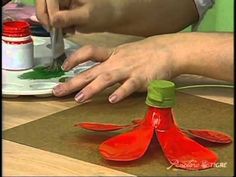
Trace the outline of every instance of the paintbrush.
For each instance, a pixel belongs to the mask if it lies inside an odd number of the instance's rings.
[[[64,61],[66,58],[65,52],[64,49],[64,43],[62,29],[56,28],[52,28],[51,33],[50,31],[51,42],[52,58],[53,60],[51,64],[47,69],[49,70],[47,71],[57,71],[61,70],[61,67],[64,62]]]

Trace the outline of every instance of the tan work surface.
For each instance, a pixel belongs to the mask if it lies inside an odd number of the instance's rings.
[[[233,143],[229,145],[223,145],[208,143],[204,141],[197,141],[214,151],[218,154],[220,163],[227,163],[225,168],[215,168],[199,171],[188,171],[171,168],[167,169],[170,165],[165,158],[161,149],[157,141],[153,141],[145,155],[138,160],[130,162],[113,162],[104,160],[100,155],[98,151],[99,144],[110,137],[120,133],[122,131],[105,133],[90,132],[73,126],[75,123],[83,121],[90,121],[125,124],[136,118],[144,117],[147,108],[145,104],[145,94],[136,94],[117,104],[113,105],[109,104],[106,98],[109,93],[105,92],[96,97],[94,101],[62,111],[28,123],[4,131],[4,139],[54,153],[74,158],[80,160],[96,164],[127,173],[140,176],[174,176],[178,175],[191,176],[208,176],[212,175],[229,176],[233,175]],[[182,127],[189,128],[202,128],[222,131],[233,136],[233,106],[228,104],[222,103],[181,93],[177,93],[177,103],[174,109],[177,123]]]

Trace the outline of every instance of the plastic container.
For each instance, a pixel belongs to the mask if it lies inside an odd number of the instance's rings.
[[[34,62],[33,60],[34,56],[33,47],[33,41],[31,37],[30,26],[26,21],[9,21],[3,23],[2,42],[2,69],[11,70],[24,70],[32,68],[34,66]]]

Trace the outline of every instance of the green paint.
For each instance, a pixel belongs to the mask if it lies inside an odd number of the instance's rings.
[[[54,71],[49,71],[48,72],[47,67],[36,67],[38,68],[34,68],[33,71],[27,72],[22,74],[18,76],[18,78],[23,79],[28,79],[32,80],[39,79],[47,79],[56,78],[64,75],[66,73],[62,70]]]

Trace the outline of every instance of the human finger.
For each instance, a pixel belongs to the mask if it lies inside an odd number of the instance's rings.
[[[73,26],[65,28],[63,28],[63,31],[64,33],[75,34],[76,30],[77,29]]]
[[[68,71],[79,64],[89,60],[98,62],[102,62],[108,59],[111,55],[113,50],[109,48],[97,47],[92,45],[88,45],[79,49],[75,52],[67,59],[65,61],[63,65],[62,66],[63,70]]]
[[[53,26],[61,28],[64,28],[72,26],[79,26],[84,24],[87,23],[89,16],[88,9],[86,5],[79,7],[75,9],[63,10],[56,12],[53,17],[51,22]]]
[[[136,91],[140,88],[140,82],[138,78],[130,78],[124,82],[118,89],[109,96],[109,98],[108,98],[110,103],[116,103],[120,101],[131,94],[132,93]]]
[[[50,25],[53,26],[54,26],[53,24],[54,16],[55,16],[58,11],[59,13],[60,8],[59,10],[59,4],[58,0],[46,0],[47,10],[49,18]]]
[[[36,0],[35,6],[36,8],[36,16],[37,18],[43,26],[49,27],[50,25],[49,20],[49,16],[47,11],[47,7],[46,0]]]
[[[76,91],[77,91],[85,86],[93,80],[101,73],[102,69],[101,63],[100,65],[96,65],[96,66],[90,69],[85,71],[69,80],[68,82],[62,83],[58,85],[53,88],[53,94],[56,96],[63,96],[68,95]]]
[[[76,93],[75,100],[80,103],[81,103],[89,99],[95,95],[96,94],[104,90],[104,89],[113,85],[121,80],[123,80],[125,76],[125,74],[120,71],[116,70],[115,71],[109,72],[105,72],[101,74],[89,84],[84,88],[77,94]]]

